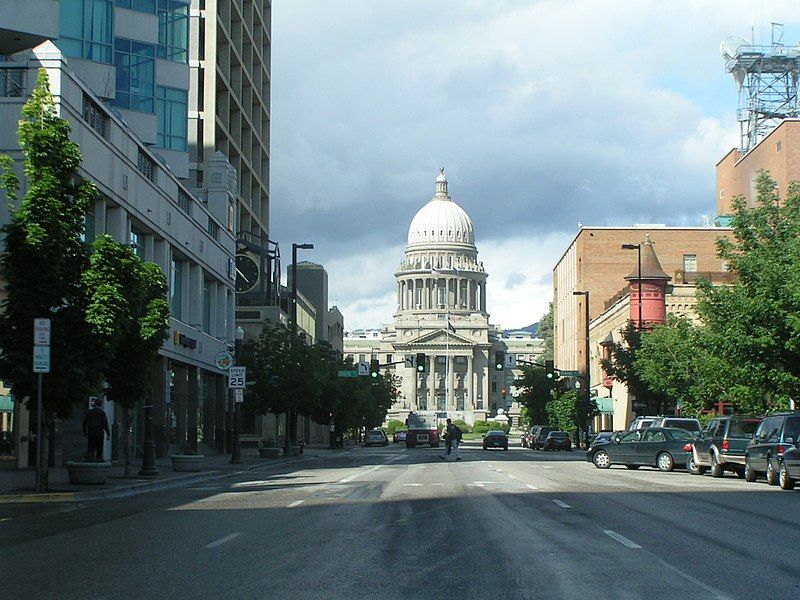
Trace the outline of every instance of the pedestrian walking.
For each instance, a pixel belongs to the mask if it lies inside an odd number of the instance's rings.
[[[440,459],[447,460],[447,456],[452,453],[455,457],[456,462],[462,460],[462,459],[459,449],[459,445],[461,437],[461,430],[448,418],[446,422],[445,434],[446,454],[440,455]]]
[[[107,417],[105,412],[102,407],[103,402],[101,398],[96,398],[92,407],[85,416],[83,420],[83,430],[84,434],[87,438],[87,458],[94,458],[102,461],[104,457],[103,453],[104,439],[104,435],[110,437],[110,431]]]

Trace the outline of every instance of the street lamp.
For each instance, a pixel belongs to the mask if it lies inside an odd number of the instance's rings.
[[[642,276],[641,263],[641,253],[642,243],[637,244],[622,244],[621,248],[624,250],[631,250],[636,249],[638,254],[638,269],[637,274],[638,296],[638,330],[641,334],[643,325],[642,316],[642,281],[641,274]]]
[[[241,424],[241,409],[235,397],[236,390],[231,390],[231,393],[234,394],[233,403],[233,443],[230,463],[235,464],[240,464],[244,462],[241,455],[241,442],[240,438]],[[241,343],[244,337],[245,332],[241,326],[236,326],[235,333],[234,358],[233,363],[235,365],[239,356]]]
[[[584,296],[585,312],[585,397],[586,401],[585,406],[585,413],[583,417],[585,421],[585,430],[587,445],[589,437],[589,418],[590,396],[590,332],[589,290],[585,291],[573,291],[573,296]]]
[[[297,249],[313,249],[314,245],[310,243],[301,243],[303,244],[292,243],[292,285],[291,300],[292,304],[290,317],[291,319],[292,343],[295,343],[296,337],[298,331],[297,316]],[[291,411],[287,411],[286,416],[286,434],[284,444],[285,456],[289,454],[291,442],[290,436],[291,426]]]

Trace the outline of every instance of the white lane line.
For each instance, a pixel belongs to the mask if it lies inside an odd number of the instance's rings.
[[[205,546],[206,549],[216,547],[234,539],[240,535],[240,532],[236,532],[231,534],[230,534],[210,543]]]
[[[363,475],[374,471],[379,469],[383,465],[377,465],[365,471],[363,471],[349,476],[339,480],[338,483],[347,483]]]
[[[298,506],[304,502],[304,500],[298,500],[291,503],[286,507],[288,508],[292,508]]]
[[[424,485],[421,483],[408,483],[404,484],[401,484],[405,487],[421,487]]]
[[[614,539],[620,543],[630,548],[638,549],[643,548],[631,540],[612,530],[603,530],[605,534]]]
[[[539,489],[535,486],[531,484],[526,484],[526,487],[529,489],[533,490],[537,490]]]
[[[519,479],[516,476],[509,474],[507,475],[512,479]]]
[[[558,499],[553,499],[553,502],[558,506],[565,509],[571,509],[571,506],[564,502]]]

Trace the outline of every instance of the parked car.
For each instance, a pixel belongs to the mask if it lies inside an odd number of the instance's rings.
[[[778,479],[780,488],[784,490],[793,490],[800,476],[800,450],[795,439],[795,443],[786,448],[783,454],[779,460],[779,472]]]
[[[544,426],[539,426],[532,435],[530,445],[530,449],[536,450],[542,448],[545,440],[547,436],[552,430],[551,428]]]
[[[572,451],[572,442],[568,433],[561,431],[551,431],[547,436],[543,444],[543,450],[547,451],[552,450],[563,450]]]
[[[687,430],[675,428],[655,428],[651,427],[643,430],[634,430],[615,437],[612,441],[599,444],[587,451],[587,461],[592,462],[597,468],[604,469],[608,468],[613,464],[622,464],[631,469],[638,469],[641,465],[654,466],[665,472],[671,471],[678,465],[683,466],[685,462],[685,453],[684,446],[694,438],[693,434]]]
[[[364,444],[366,448],[373,445],[384,446],[388,446],[388,438],[383,430],[379,429],[375,429],[367,432],[364,437]]]
[[[657,417],[655,416],[638,416],[629,424],[628,430],[633,430],[644,429],[650,426]]]
[[[762,420],[761,418],[737,416],[726,416],[711,419],[691,445],[691,451],[687,459],[687,470],[693,474],[703,474],[709,469],[713,477],[722,477],[725,471],[735,472],[739,477],[744,477],[745,451],[748,444]]]
[[[406,437],[407,431],[405,430],[398,430],[394,432],[393,437],[393,443],[405,442],[406,441]]]
[[[779,472],[784,452],[792,446],[796,444],[800,435],[800,413],[794,412],[785,412],[765,417],[756,430],[745,451],[744,476],[748,482],[754,482],[759,475],[764,474],[768,483],[772,485],[779,483]]]
[[[592,439],[590,443],[589,450],[591,450],[594,446],[608,441],[612,441],[615,435],[615,431],[601,431]],[[619,432],[621,434],[625,432]]]
[[[483,449],[486,450],[490,448],[501,448],[504,450],[508,450],[508,438],[505,432],[501,430],[492,430],[487,432],[483,439]]]
[[[670,417],[662,416],[656,418],[648,427],[675,428],[679,428],[694,432],[698,434],[702,431],[702,426],[699,420],[695,418],[677,417]]]

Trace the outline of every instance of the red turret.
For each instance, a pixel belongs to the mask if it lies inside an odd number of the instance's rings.
[[[653,243],[647,234],[645,242],[641,246],[641,273],[639,273],[639,264],[635,265],[633,272],[625,278],[630,283],[630,319],[638,327],[640,320],[639,312],[641,307],[641,321],[643,329],[648,329],[657,324],[664,324],[666,320],[665,292],[667,283],[671,278],[664,272],[656,255]],[[640,281],[641,283],[641,302],[640,299]]]

